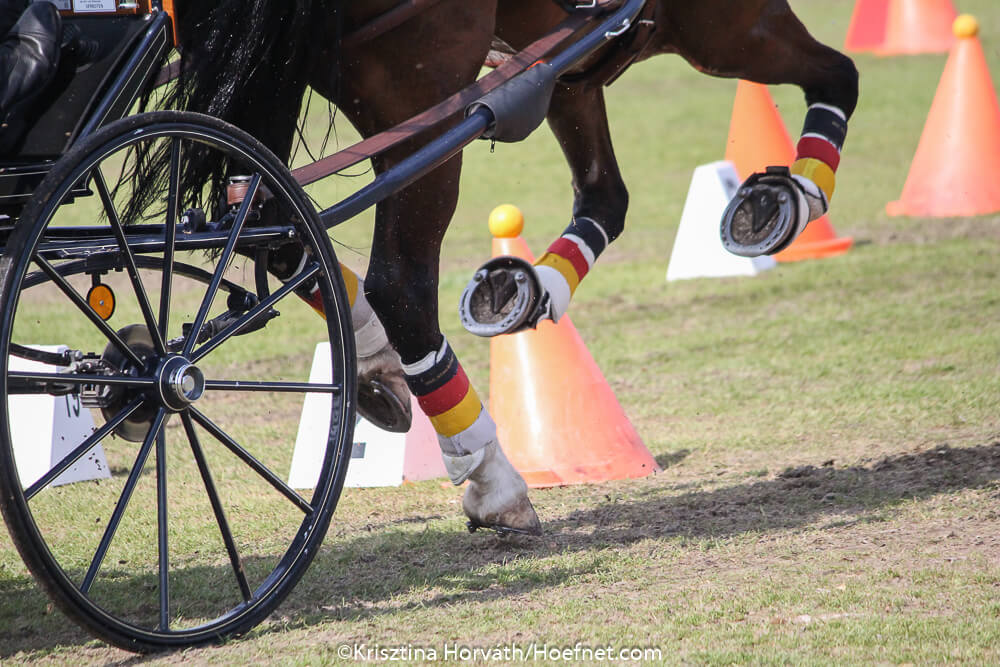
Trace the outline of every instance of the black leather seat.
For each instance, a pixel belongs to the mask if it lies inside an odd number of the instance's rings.
[[[18,3],[0,2],[0,29],[8,28],[0,43],[0,153],[6,152],[24,131],[30,104],[52,80],[58,68],[62,35],[62,20],[54,5],[48,2],[35,2],[27,6],[12,25],[8,25],[16,12]]]

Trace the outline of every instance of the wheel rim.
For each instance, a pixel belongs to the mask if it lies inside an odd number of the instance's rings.
[[[186,114],[149,114],[118,132],[106,131],[88,141],[75,165],[53,171],[49,204],[28,207],[22,221],[38,210],[30,230],[16,233],[8,247],[28,248],[15,258],[7,252],[0,360],[3,395],[12,397],[1,412],[0,480],[11,498],[3,506],[8,525],[30,569],[65,611],[108,641],[138,650],[190,645],[245,631],[265,617],[299,579],[323,536],[343,482],[353,419],[353,355],[337,266],[314,213],[280,166],[248,136]],[[257,200],[205,212],[209,221],[229,220],[211,233],[180,229],[178,177],[186,150],[214,150],[250,176],[249,191],[269,192],[268,206],[283,223],[269,226],[255,220]],[[24,472],[28,437],[17,420],[26,400],[60,402],[94,418],[95,433],[77,433],[38,479]],[[113,185],[137,147],[155,145],[169,151],[169,175],[164,181],[165,210],[131,227],[120,220],[129,189]],[[313,493],[291,489],[285,482],[300,408],[307,393],[325,396],[330,406],[321,472]],[[65,346],[85,356],[70,374],[12,369],[7,354],[38,343]],[[305,262],[284,283],[255,269],[268,261],[262,247],[288,247],[289,236],[308,249]],[[100,445],[112,478],[57,486],[68,473],[99,457],[95,445]],[[106,323],[86,302],[89,282],[110,288],[116,304]],[[311,345],[326,341],[333,351],[326,381],[310,380]],[[57,206],[72,186],[88,175],[94,195],[85,205]],[[316,284],[328,319],[317,318],[293,293]],[[70,398],[51,398],[71,386]]]

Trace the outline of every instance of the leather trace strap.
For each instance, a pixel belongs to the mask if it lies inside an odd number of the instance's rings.
[[[552,31],[512,57],[496,69],[473,84],[414,117],[381,133],[372,136],[352,146],[317,161],[294,170],[292,174],[301,185],[308,185],[379,154],[433,127],[453,115],[462,111],[486,93],[496,88],[526,70],[549,53],[572,38],[589,23],[589,17],[581,14],[572,14]]]

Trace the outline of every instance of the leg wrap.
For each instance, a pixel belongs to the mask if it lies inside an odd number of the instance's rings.
[[[355,337],[356,351],[359,358],[370,357],[384,348],[389,343],[384,329],[364,295],[362,280],[350,269],[344,265],[340,264],[351,310],[352,321]],[[313,285],[309,290],[299,295],[319,314],[325,318],[321,296],[317,285]]]
[[[535,264],[536,271],[540,281],[549,294],[551,301],[550,310],[553,321],[558,321],[566,311],[572,296],[579,284],[592,267],[598,257],[608,245],[609,241],[607,234],[595,221],[589,218],[580,217],[573,220],[560,238],[555,241]]]
[[[846,139],[847,129],[846,114],[838,108],[823,104],[812,104],[807,111],[802,137],[798,144],[796,160],[791,169],[792,174],[808,194],[821,197],[827,206],[832,198],[836,182],[835,173],[840,163],[840,152]]]
[[[474,453],[497,441],[496,426],[482,403],[447,341],[443,339],[440,349],[430,353],[414,364],[404,364],[403,368],[408,386],[437,432],[439,443],[447,465],[449,457],[464,457]]]

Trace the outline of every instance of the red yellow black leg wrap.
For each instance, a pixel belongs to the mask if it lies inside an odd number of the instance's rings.
[[[408,386],[437,432],[442,449],[449,454],[461,455],[480,449],[496,439],[496,427],[448,343],[444,340],[440,349],[429,354],[421,360],[413,364],[404,364],[403,368]]]
[[[802,135],[797,147],[797,158],[791,169],[791,173],[810,180],[825,194],[828,203],[832,198],[836,184],[835,172],[839,166],[841,156],[840,152],[846,138],[847,126],[846,114],[838,108],[824,104],[812,104],[807,112]]]

